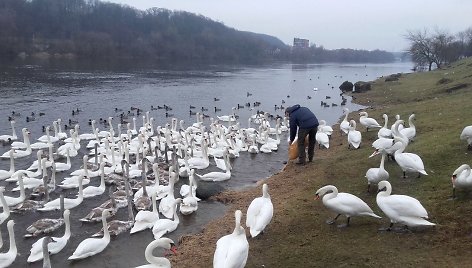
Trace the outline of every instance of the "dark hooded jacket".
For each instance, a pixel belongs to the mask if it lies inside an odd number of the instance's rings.
[[[297,104],[287,108],[285,111],[289,114],[290,126],[290,141],[294,141],[297,131],[297,127],[304,129],[309,129],[313,128],[318,127],[319,123],[315,115],[309,109],[305,107],[301,107],[301,106]]]

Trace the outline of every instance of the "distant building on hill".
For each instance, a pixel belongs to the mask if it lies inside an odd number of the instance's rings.
[[[308,39],[294,38],[293,45],[293,49],[305,49],[309,48],[309,41]]]

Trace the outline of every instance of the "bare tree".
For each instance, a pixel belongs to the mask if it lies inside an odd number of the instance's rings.
[[[427,65],[430,72],[434,63],[437,68],[441,68],[443,65],[458,59],[460,54],[457,44],[455,44],[455,37],[447,32],[445,31],[436,30],[433,34],[428,33],[427,29],[420,31],[409,31],[404,37],[411,42],[408,51],[411,55],[413,60],[417,65],[418,67]]]

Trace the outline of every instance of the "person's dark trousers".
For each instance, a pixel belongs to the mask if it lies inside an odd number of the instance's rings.
[[[305,139],[308,134],[308,142],[309,140],[308,149],[308,159],[311,163],[312,159],[313,161],[315,144],[316,140],[317,126],[313,127],[315,128],[305,129],[299,128],[298,133],[298,144],[299,162],[303,164],[306,160],[305,143]]]

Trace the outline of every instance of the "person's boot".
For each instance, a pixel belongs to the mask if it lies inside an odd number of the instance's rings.
[[[306,162],[300,159],[295,162],[297,165],[304,165],[305,163]]]

